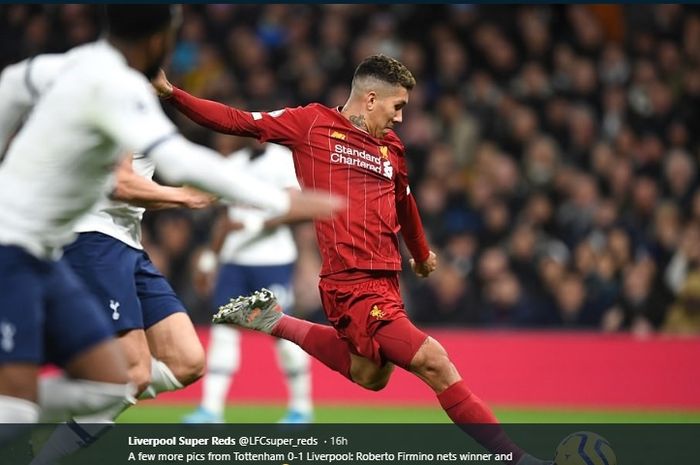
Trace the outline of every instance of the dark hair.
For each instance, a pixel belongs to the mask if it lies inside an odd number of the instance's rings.
[[[104,9],[105,26],[110,35],[125,40],[138,40],[159,32],[169,26],[178,13],[177,6],[168,4],[107,4]]]
[[[358,66],[355,71],[353,78],[353,82],[358,78],[367,77],[371,77],[392,85],[399,85],[409,90],[415,86],[416,82],[411,72],[402,63],[395,59],[381,54],[376,55],[372,55],[364,59]]]

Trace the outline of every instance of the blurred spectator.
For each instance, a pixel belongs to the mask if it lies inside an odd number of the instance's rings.
[[[547,188],[549,184],[552,180],[558,168],[559,162],[559,149],[558,145],[551,137],[543,136],[536,136],[528,145],[525,151],[523,163],[524,175],[532,187],[537,188]]]
[[[510,225],[511,215],[505,202],[497,199],[493,199],[486,204],[483,210],[482,227],[480,235],[480,244],[485,247],[498,247],[506,240],[510,232]]]
[[[695,269],[687,279],[678,298],[670,308],[662,329],[664,332],[676,334],[696,334],[700,332],[700,271]]]
[[[594,179],[590,175],[584,174],[578,174],[572,181],[574,182],[569,186],[568,197],[561,205],[557,213],[557,222],[563,234],[563,238],[567,244],[571,246],[582,240],[591,229],[593,225],[599,202],[599,195],[597,186]]]
[[[526,223],[522,223],[515,228],[512,235],[508,246],[510,257],[510,264],[513,271],[516,276],[525,289],[531,290],[536,289],[539,284],[537,277],[536,261],[538,248],[536,230]]]
[[[683,150],[675,149],[668,153],[665,158],[664,165],[664,174],[663,185],[667,198],[675,203],[685,210],[690,208],[691,200],[692,195],[698,186],[697,181],[697,177],[696,166],[693,162],[691,156]]]
[[[436,272],[436,279],[428,280],[421,284],[414,293],[412,302],[413,306],[412,316],[417,323],[432,325],[446,324],[451,325],[476,325],[480,322],[479,306],[469,284],[464,278],[460,269],[455,264],[444,261]]]
[[[476,285],[476,290],[481,299],[487,287],[498,279],[502,275],[509,272],[508,263],[508,258],[505,252],[501,248],[494,247],[484,250],[478,260],[477,269],[473,278]]]
[[[634,333],[642,336],[650,334],[662,324],[667,306],[669,297],[662,288],[653,286],[657,271],[654,262],[648,259],[644,259],[627,267],[623,275],[623,283],[619,299],[616,304],[605,314],[604,329],[611,331],[623,329],[630,330]]]
[[[439,98],[437,106],[437,116],[436,124],[438,137],[450,145],[458,166],[462,167],[472,162],[478,140],[479,130],[478,122],[475,118],[465,111],[465,108],[458,95],[446,93]]]
[[[558,313],[558,324],[564,327],[571,328],[596,328],[599,324],[601,315],[593,305],[591,297],[583,281],[579,275],[575,273],[571,273],[564,276],[558,286],[555,295]]]
[[[514,274],[507,272],[499,275],[487,285],[483,302],[484,322],[490,326],[500,326],[515,327],[526,326],[533,323],[536,307]]]

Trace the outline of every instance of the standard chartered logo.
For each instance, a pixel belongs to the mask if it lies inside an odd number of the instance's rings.
[[[366,169],[391,179],[393,176],[393,168],[389,160],[384,160],[379,156],[370,154],[366,151],[345,146],[341,144],[335,144],[333,153],[331,151],[330,159],[332,163],[344,164],[361,168]]]

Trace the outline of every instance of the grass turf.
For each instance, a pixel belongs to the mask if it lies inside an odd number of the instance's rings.
[[[503,408],[496,407],[495,412],[502,423],[657,423],[700,423],[700,411],[691,412],[673,411],[647,411],[540,409]],[[321,423],[448,423],[450,420],[442,410],[436,407],[394,406],[390,407],[370,406],[360,406],[318,405],[315,410],[315,422]],[[183,416],[195,408],[191,405],[176,405],[150,404],[146,402],[127,410],[119,418],[119,423],[179,423]],[[232,423],[274,423],[284,415],[285,407],[280,405],[262,405],[236,404],[228,406],[225,413],[225,421]]]

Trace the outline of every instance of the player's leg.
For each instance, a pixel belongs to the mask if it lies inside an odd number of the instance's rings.
[[[37,404],[37,387],[38,365],[28,363],[12,363],[2,362],[0,366],[0,423],[35,423],[39,417],[39,408]],[[0,432],[0,445],[2,442],[2,436]]]
[[[89,416],[91,420],[110,421],[126,408],[134,404],[136,388],[130,381],[120,344],[112,339],[108,339],[82,350],[63,364],[66,376],[54,376],[42,378],[40,382],[39,396],[41,400],[42,410],[41,420],[45,422],[56,422],[75,417]]]
[[[71,402],[75,407],[69,412],[72,419],[66,423],[57,427],[48,439],[42,446],[30,465],[52,464],[57,460],[91,444],[112,427],[117,416],[136,403],[137,383],[148,385],[149,372],[140,374],[138,358],[139,352],[134,347],[138,340],[135,336],[139,334],[143,337],[143,331],[135,330],[119,337],[117,341],[111,341],[107,344],[101,344],[77,356],[66,364],[66,371],[72,378],[58,377],[44,379],[41,384],[42,398],[53,399],[55,393],[59,393],[64,400],[71,396],[76,398]],[[108,380],[110,375],[99,368],[109,371],[109,365],[104,362],[116,353],[125,355],[128,379],[132,381],[125,393],[122,385],[100,381],[85,381],[88,380]],[[116,403],[111,407],[96,410],[91,405],[97,402],[101,402],[105,395],[123,397],[123,401]],[[51,422],[66,420],[65,413],[58,410],[50,417],[48,408],[42,421]]]
[[[299,346],[287,340],[279,339],[276,343],[277,359],[285,378],[288,395],[288,409],[285,415],[279,422],[283,423],[310,423],[313,418],[313,405],[311,395],[311,389],[310,356]]]
[[[140,252],[109,236],[96,232],[80,233],[75,242],[65,248],[64,259],[97,300],[100,312],[110,321],[113,332],[117,337],[121,348],[126,357],[129,376],[133,383],[137,386],[138,394],[142,393],[150,383],[150,370],[151,366],[150,355],[144,331],[144,322],[134,274],[137,265]]]
[[[543,463],[526,454],[509,438],[488,406],[469,389],[443,347],[438,342],[415,327],[407,317],[391,321],[379,328],[375,335],[375,339],[379,344],[384,357],[399,366],[415,374],[434,390],[441,405],[451,420],[457,424],[488,450],[494,453],[512,453],[513,460],[509,463],[522,465],[529,464],[538,464]]]
[[[289,341],[283,339],[276,341],[277,360],[285,378],[288,395],[288,410],[280,422],[285,423],[309,423],[312,419],[312,412],[310,362],[310,356],[299,346]],[[292,283],[294,271],[294,265],[290,263],[281,265],[248,267],[251,291],[263,287],[270,289],[274,294],[285,313],[291,313],[294,307],[294,292]]]
[[[202,384],[202,396],[199,407],[193,412],[184,417],[183,421],[187,423],[214,423],[223,422],[226,399],[234,377],[240,366],[241,355],[240,350],[240,335],[237,329],[230,325],[213,325],[210,329],[210,336],[207,357],[207,368]],[[217,307],[226,303],[231,295],[242,295],[250,292],[246,267],[230,264],[224,264],[219,270],[214,288],[212,304]]]
[[[112,322],[114,332],[120,336],[119,340],[128,357],[129,371],[134,381],[138,385],[140,396],[154,397],[157,393],[182,388],[181,378],[189,382],[197,378],[185,364],[190,358],[203,358],[201,347],[189,319],[183,312],[183,307],[162,275],[157,271],[143,251],[132,248],[118,240],[100,233],[81,233],[77,240],[66,249],[65,256],[71,266],[96,296],[103,309]],[[167,338],[172,342],[171,332],[178,334],[178,348],[192,353],[186,353],[181,357],[173,356],[171,350],[167,355],[170,361],[166,362],[151,357],[151,332],[159,348],[163,345],[162,339]]]
[[[240,333],[235,327],[227,325],[215,325],[210,328],[210,335],[208,351],[206,372],[202,381],[202,395],[199,408],[183,417],[183,423],[223,423],[227,396],[234,377],[240,366]]]
[[[296,344],[312,357],[317,359],[332,370],[339,373],[351,381],[367,389],[377,391],[383,389],[387,384],[393,371],[392,363],[380,364],[363,356],[353,353],[347,340],[341,338],[335,328],[331,326],[314,323],[280,313],[278,318],[268,332],[264,329],[259,329],[247,323],[245,317],[243,320],[235,319],[234,324],[251,329],[256,329]]]
[[[152,364],[149,346],[144,329],[140,328],[120,330],[117,335],[117,340],[127,360],[129,377],[137,388],[137,397],[142,396],[151,384],[151,368]]]
[[[263,332],[295,343],[310,355],[355,383],[372,390],[382,389],[387,383],[393,368],[390,364],[382,364],[378,357],[376,348],[371,348],[375,357],[366,357],[356,352],[346,337],[342,337],[337,329],[331,326],[313,323],[283,314],[275,296],[269,290],[265,289],[249,295],[233,299],[227,304],[221,307],[213,319],[214,323],[228,323]],[[336,303],[334,293],[321,289],[322,300],[326,313],[335,315],[343,313],[345,307]],[[348,326],[341,320],[338,324],[344,329]],[[369,338],[365,336],[362,343],[371,342]]]
[[[67,375],[43,379],[40,385],[40,396],[42,407],[42,421],[50,422],[76,418],[68,423],[57,428],[48,439],[32,462],[32,465],[49,464],[96,440],[113,422],[118,413],[134,403],[135,386],[129,381],[126,360],[119,344],[113,337],[113,329],[98,301],[83,285],[64,262],[57,266],[61,272],[55,273],[48,297],[46,326],[47,330],[47,352],[49,360],[64,368]]]
[[[352,381],[368,390],[375,391],[379,391],[386,387],[390,379],[394,369],[394,364],[389,362],[379,365],[374,361],[365,357],[351,353],[351,362],[350,373]]]
[[[0,423],[35,423],[39,416],[37,380],[39,365],[43,357],[43,303],[44,285],[41,277],[41,270],[45,265],[18,247],[0,246]],[[7,438],[0,437],[0,442]]]
[[[130,395],[134,393],[135,389],[128,375],[126,359],[120,345],[113,335],[112,325],[108,320],[101,305],[65,262],[61,261],[55,267],[47,296],[46,327],[46,344],[47,360],[63,368],[66,374],[67,383],[56,382],[55,386],[63,386],[66,390],[71,381],[83,381],[88,385],[97,386],[101,385],[111,394],[125,391],[118,386],[128,386]],[[104,410],[95,405],[82,411],[71,410],[70,416]],[[56,390],[47,390],[47,396],[52,398],[51,402],[60,401],[59,391],[63,388]],[[126,400],[132,401],[131,396],[118,395],[119,399],[110,403],[122,405]]]
[[[151,356],[151,383],[146,393],[152,395],[179,389],[196,381],[203,375],[205,360],[204,350],[191,321],[182,304],[165,278],[156,268],[144,252],[139,251],[135,275],[137,293],[140,301],[146,337]]]
[[[146,336],[152,357],[150,390],[156,394],[180,389],[198,380],[204,375],[205,357],[204,350],[188,315],[183,312],[174,313],[146,329]]]
[[[340,337],[334,327],[313,323],[292,317],[284,314],[271,334],[276,337],[290,341],[296,344],[311,356],[315,358],[331,369],[339,373],[355,383],[369,390],[378,391],[384,388],[389,382],[393,369],[393,363],[381,363],[353,352],[347,340]]]
[[[150,384],[150,354],[144,332],[140,303],[137,296],[134,269],[136,265],[137,252],[114,238],[98,233],[81,233],[76,241],[65,249],[64,259],[93,295],[97,303],[96,312],[108,320],[111,332],[117,335],[117,346],[126,359],[127,374],[135,388],[135,396],[141,394]],[[71,421],[54,432],[35,459],[33,465],[50,462],[89,444],[108,429],[114,422],[117,416],[136,402],[135,398],[131,398],[110,409],[105,409],[95,413],[73,412]],[[50,394],[55,389],[70,393],[65,379],[57,378],[44,381],[43,389]],[[77,370],[96,365],[88,358],[84,363],[70,362],[74,376]]]
[[[13,443],[22,444],[21,449],[25,449],[23,435],[32,428],[39,418],[39,407],[37,403],[37,387],[38,365],[31,363],[4,362],[0,354],[0,447],[5,447]],[[26,427],[18,427],[17,424],[26,424]],[[0,297],[0,306],[2,306],[2,297]],[[12,426],[2,425],[7,423]]]

